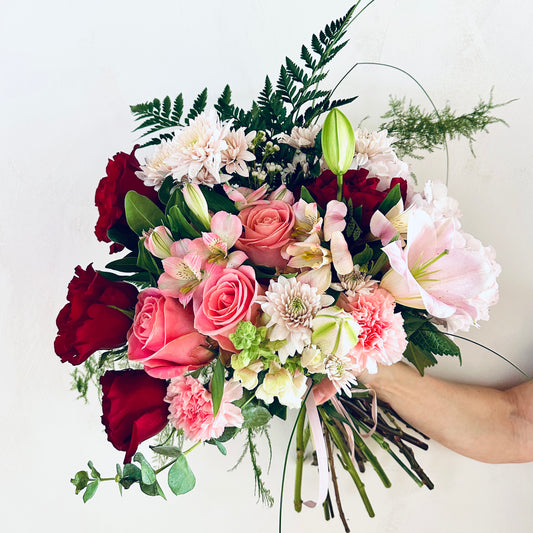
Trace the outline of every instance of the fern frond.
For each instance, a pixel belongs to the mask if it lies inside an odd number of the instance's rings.
[[[185,124],[187,125],[205,110],[207,103],[207,87],[200,93],[199,93],[194,102],[192,107],[189,112],[185,120]]]

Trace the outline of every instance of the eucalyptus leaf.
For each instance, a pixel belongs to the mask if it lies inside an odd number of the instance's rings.
[[[83,495],[83,502],[85,503],[93,497],[96,492],[97,489],[100,481],[96,480],[88,484],[86,489]]]
[[[168,484],[173,493],[176,495],[184,494],[190,492],[195,487],[196,481],[195,477],[189,466],[185,455],[181,454],[170,468],[168,475]]]
[[[100,479],[101,477],[100,473],[96,470],[92,462],[93,461],[88,461],[88,465],[90,469],[91,475],[96,479]]]
[[[269,422],[272,416],[268,409],[259,405],[250,403],[243,407],[241,411],[244,418],[243,428],[257,428],[263,426]]]
[[[145,458],[142,453],[138,452],[133,456],[133,460],[141,464],[141,479],[143,484],[148,485],[153,485],[156,481],[156,475],[152,467]]]
[[[125,212],[127,221],[129,226],[136,234],[140,236],[146,231],[160,225],[164,225],[165,217],[162,211],[149,199],[130,189],[125,197]]]
[[[82,490],[86,488],[89,482],[89,474],[85,471],[78,471],[75,475],[70,481],[75,487],[75,493],[78,494]]]
[[[168,457],[176,458],[182,453],[181,449],[175,446],[156,445],[158,446],[149,446],[155,453]]]

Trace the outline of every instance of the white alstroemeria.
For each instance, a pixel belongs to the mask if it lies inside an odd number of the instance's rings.
[[[384,246],[388,244],[397,236],[398,236],[403,245],[407,235],[407,229],[409,217],[414,208],[414,204],[411,204],[408,209],[404,210],[403,200],[401,198],[398,203],[384,215],[378,209],[373,215],[370,221],[370,229],[373,236],[381,240]]]
[[[325,362],[326,356],[319,348],[314,345],[306,346],[301,355],[301,363],[302,367],[306,368],[310,373],[326,373]]]
[[[260,303],[262,310],[271,318],[266,325],[269,330],[267,335],[271,341],[286,340],[285,344],[277,350],[282,364],[289,357],[301,352],[311,342],[312,324],[314,317],[320,309],[331,304],[335,300],[331,296],[318,293],[317,289],[299,281],[295,278],[287,278],[281,276],[276,280],[271,280],[269,287],[264,296],[257,297],[256,301]]]
[[[350,314],[338,307],[334,306],[320,310],[314,317],[312,326],[313,332],[311,338],[312,343],[319,347],[324,353],[343,357],[358,343],[358,335],[360,331],[360,326]]]
[[[255,390],[255,396],[268,404],[272,403],[276,396],[280,403],[290,408],[299,408],[307,388],[305,375],[298,373],[292,375],[286,368],[282,368],[277,362],[272,362],[262,384]]]
[[[171,256],[171,246],[174,241],[173,237],[169,229],[164,226],[158,226],[146,232],[143,233],[145,248],[153,255],[158,258],[163,259]]]
[[[233,378],[241,382],[242,386],[248,390],[252,390],[257,386],[258,382],[258,373],[263,370],[263,364],[261,360],[257,360],[245,367],[239,368],[234,370]]]
[[[189,183],[185,183],[182,192],[187,206],[202,224],[204,229],[209,229],[211,225],[211,220],[207,203],[203,194],[200,188],[197,184]]]

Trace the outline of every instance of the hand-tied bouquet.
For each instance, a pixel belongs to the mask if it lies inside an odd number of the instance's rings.
[[[259,97],[247,112],[232,104],[228,85],[212,109],[207,109],[207,90],[202,91],[184,118],[182,94],[131,107],[150,148],[144,166],[136,158],[138,146],[111,159],[95,193],[99,216],[95,232],[99,241],[112,242],[111,253],[128,250],[125,256],[108,264],[106,272],[78,266],[68,289],[68,302],[58,315],[55,349],[62,361],[84,366],[73,371],[74,385],[85,398],[90,380],[97,382],[102,398],[102,419],[109,441],[126,455],[115,477],[103,478],[91,463],[71,480],[86,502],[104,479],[115,480],[121,490],[137,483],[146,495],[164,495],[156,475],[168,468],[168,485],[175,494],[188,493],[196,483],[185,456],[200,443],[212,444],[225,455],[224,442],[245,432],[245,448],[250,452],[259,497],[271,505],[272,497],[262,482],[254,436],[264,433],[271,417],[287,418],[287,408],[300,410],[293,427],[297,449],[295,508],[300,511],[304,454],[312,439],[319,470],[319,498],[327,518],[334,513],[328,490],[329,472],[340,514],[346,526],[336,480],[335,455],[352,478],[370,516],[374,514],[359,473],[368,461],[386,486],[391,483],[364,438],[370,437],[393,458],[419,486],[434,487],[407,444],[428,448],[423,440],[356,378],[363,370],[373,373],[406,357],[420,372],[437,363],[436,355],[461,356],[450,336],[488,318],[488,308],[498,300],[498,269],[493,250],[462,230],[457,202],[448,196],[445,184],[428,182],[418,192],[405,156],[443,146],[448,138],[472,135],[499,120],[489,114],[497,105],[483,101],[468,115],[455,115],[449,107],[428,113],[393,97],[381,131],[354,130],[338,108],[356,99],[333,100],[333,91],[322,89],[326,66],[348,42],[343,39],[350,23],[363,11],[357,4],[301,48],[302,67],[287,57],[275,88],[268,77]],[[151,448],[165,464],[155,470],[137,447],[156,435],[159,439]]]

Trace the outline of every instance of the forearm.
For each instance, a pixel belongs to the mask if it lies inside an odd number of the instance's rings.
[[[521,462],[533,460],[533,406],[528,409],[529,402],[523,402],[523,394],[519,394],[520,387],[506,391],[483,387],[451,383],[427,376],[422,378],[414,368],[402,363],[380,368],[379,373],[372,375],[364,373],[360,378],[366,385],[376,390],[378,397],[391,405],[401,417],[434,440],[461,454],[481,461],[494,463],[507,462]],[[526,383],[528,397],[533,387]]]

